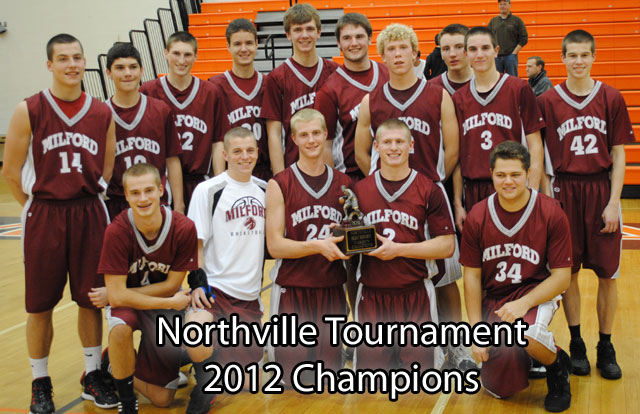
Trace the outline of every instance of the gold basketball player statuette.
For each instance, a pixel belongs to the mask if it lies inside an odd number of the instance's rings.
[[[337,237],[344,236],[344,240],[338,243],[338,246],[345,255],[349,255],[368,252],[374,250],[378,247],[375,226],[371,225],[367,226],[363,225],[363,214],[359,209],[357,197],[352,190],[343,185],[341,188],[344,194],[339,198],[339,202],[343,205],[345,216],[341,224],[333,228],[333,235]]]

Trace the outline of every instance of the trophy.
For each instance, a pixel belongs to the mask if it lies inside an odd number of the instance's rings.
[[[341,224],[333,228],[333,235],[337,237],[344,236],[344,240],[336,244],[345,255],[349,255],[367,252],[374,250],[378,247],[375,226],[372,225],[366,226],[362,224],[363,214],[359,209],[357,197],[353,191],[343,185],[341,188],[344,194],[338,201],[343,205],[345,216]]]

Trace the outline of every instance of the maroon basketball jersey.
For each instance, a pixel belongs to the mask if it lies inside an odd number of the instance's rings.
[[[489,161],[490,153],[499,143],[510,140],[520,142],[527,147],[526,135],[538,131],[544,127],[544,121],[537,104],[536,97],[526,81],[502,73],[498,81],[491,91],[485,94],[477,92],[475,77],[465,86],[457,91],[453,96],[460,132],[460,163],[462,176],[469,179],[481,179],[486,180],[491,179]]]
[[[545,134],[545,158],[548,174],[552,175],[557,172],[586,175],[607,171],[611,168],[612,162],[610,154],[613,146],[634,142],[635,138],[624,99],[618,90],[596,80],[593,90],[586,96],[576,96],[567,89],[565,82],[540,96],[538,101],[546,123]]]
[[[572,259],[571,237],[568,221],[558,202],[531,189],[531,195],[528,204],[518,212],[506,212],[500,205],[495,193],[475,205],[468,214],[465,222],[461,246],[460,263],[465,266],[482,269],[482,289],[487,291],[487,295],[493,297],[504,296],[529,284],[538,284],[550,275],[549,269],[571,267]]]
[[[292,116],[301,109],[308,107],[313,107],[317,91],[337,68],[338,64],[329,59],[319,58],[318,63],[312,67],[305,67],[295,62],[292,58],[288,58],[285,62],[272,71],[265,79],[265,90],[261,114],[264,119],[282,122],[283,132],[283,141],[285,168],[297,161],[298,157],[298,151],[297,147],[290,138],[290,121]]]
[[[174,115],[174,119],[182,150],[180,157],[184,176],[195,175],[208,175],[210,171],[212,154],[212,145],[219,135],[216,122],[216,114],[221,114],[220,99],[217,89],[208,83],[194,77],[189,87],[182,91],[173,87],[165,76],[154,80],[146,82],[141,86],[140,91],[148,96],[161,100],[169,106]]]
[[[106,105],[83,93],[79,99],[83,99],[84,103],[79,111],[71,118],[66,115],[54,99],[49,90],[45,90],[26,99],[32,133],[29,154],[22,171],[22,183],[24,192],[37,198],[63,200],[81,198],[101,193],[107,185],[102,176],[104,166],[106,139],[108,129],[111,122],[111,113]]]
[[[160,100],[140,94],[140,100],[136,106],[129,108],[121,108],[112,103],[112,99],[107,100],[107,105],[111,108],[116,125],[116,152],[114,169],[107,193],[109,195],[123,196],[122,177],[125,171],[134,164],[143,163],[148,163],[155,166],[159,170],[163,185],[166,185],[166,158],[179,155],[181,151],[173,116],[168,106]]]
[[[441,181],[445,179],[444,149],[442,135],[440,126],[443,89],[421,77],[412,88],[404,91],[395,90],[387,83],[372,92],[369,100],[372,130],[374,135],[379,125],[391,118],[397,118],[405,122],[411,131],[414,142],[414,149],[409,158],[409,162],[411,167],[434,181]],[[371,165],[377,168],[379,164],[379,155],[372,149]]]
[[[360,72],[354,72],[347,69],[344,65],[338,68],[327,80],[316,96],[314,107],[324,115],[327,126],[329,139],[334,139],[332,149],[335,167],[339,171],[350,174],[360,171],[355,159],[354,142],[360,104],[364,96],[382,85],[388,80],[389,76],[387,67],[372,60],[370,69]]]
[[[460,89],[469,83],[469,81],[461,83],[454,82],[449,79],[447,73],[449,72],[445,72],[433,78],[429,81],[434,84],[442,87],[448,91],[450,95],[453,95],[456,91]]]
[[[357,183],[355,189],[361,211],[365,214],[364,221],[366,225],[375,225],[377,233],[398,243],[418,243],[441,235],[454,234],[455,230],[444,194],[430,179],[414,170],[403,183],[386,181],[378,170]],[[436,275],[438,270],[435,260],[425,260],[400,257],[385,261],[372,256],[362,255],[357,279],[366,286],[377,288],[404,288],[424,279]]]
[[[267,181],[271,176],[271,172],[265,121],[261,116],[261,110],[264,91],[264,77],[260,72],[256,71],[251,79],[240,79],[229,70],[221,74],[212,77],[208,80],[216,85],[220,91],[223,110],[223,117],[218,121],[221,129],[219,139],[222,140],[225,133],[230,129],[236,127],[243,127],[251,131],[257,141],[259,150],[258,159],[252,175]]]
[[[198,242],[194,223],[183,215],[164,206],[160,206],[163,218],[162,227],[156,239],[148,240],[139,232],[134,223],[131,209],[127,209],[117,216],[106,230],[98,269],[99,273],[114,275],[127,275],[127,287],[132,288],[165,281],[170,271],[190,271],[198,269],[197,258],[197,251]]]
[[[326,183],[316,192],[305,180],[302,173],[295,163],[273,177],[283,193],[285,208],[285,238],[299,241],[325,239],[331,236],[330,224],[342,222],[343,210],[338,200],[343,194],[341,185],[349,186],[351,182],[348,176],[327,166]],[[321,255],[317,254],[296,259],[277,259],[272,272],[272,280],[281,286],[308,287],[320,288],[337,286],[343,284],[346,280],[346,273],[344,265],[341,260],[330,262]]]

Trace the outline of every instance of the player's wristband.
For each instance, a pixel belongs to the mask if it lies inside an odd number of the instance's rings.
[[[215,299],[215,295],[212,292],[212,290],[208,283],[208,280],[205,271],[201,268],[199,268],[195,271],[189,272],[188,279],[188,284],[192,291],[198,288],[202,288],[206,295],[207,299],[209,299],[213,296]]]

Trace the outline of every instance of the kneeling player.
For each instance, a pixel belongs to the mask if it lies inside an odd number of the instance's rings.
[[[156,346],[156,326],[158,317],[163,316],[170,320],[188,305],[191,298],[189,292],[179,290],[186,272],[197,269],[197,243],[195,225],[183,215],[159,204],[163,189],[158,169],[144,162],[130,168],[123,174],[123,184],[126,198],[130,207],[118,216],[107,228],[98,272],[104,273],[108,296],[111,307],[106,310],[109,324],[109,354],[113,375],[120,400],[119,413],[128,414],[137,413],[137,402],[134,392],[134,387],[158,406],[167,407],[173,399],[178,384],[181,349],[167,344],[161,347]],[[137,356],[134,351],[133,330],[142,330],[142,336]]]
[[[361,209],[365,215],[365,224],[375,225],[381,245],[367,255],[363,255],[358,274],[359,286],[356,317],[359,323],[406,322],[423,323],[437,320],[435,290],[430,278],[438,272],[435,260],[449,257],[454,253],[455,239],[455,230],[444,193],[428,178],[409,167],[409,155],[413,148],[411,132],[404,122],[397,119],[389,119],[378,126],[374,145],[380,156],[380,169],[356,184],[355,189]],[[408,368],[412,362],[419,362],[424,369],[441,367],[442,359],[430,348],[408,346],[395,348],[362,346],[357,349],[354,361],[357,368]]]
[[[465,301],[470,323],[474,325],[483,321],[487,323],[512,322],[521,318],[530,325],[524,334],[529,343],[526,348],[502,345],[489,348],[472,347],[474,356],[481,364],[481,379],[484,387],[493,395],[500,398],[508,397],[528,387],[528,373],[533,357],[546,366],[549,391],[545,399],[545,409],[558,413],[569,408],[571,399],[569,380],[571,361],[567,353],[556,346],[553,335],[548,329],[562,292],[569,286],[571,263],[571,242],[568,221],[558,202],[527,187],[531,157],[522,144],[507,140],[496,147],[490,157],[491,174],[496,193],[476,204],[469,213],[464,225],[461,252],[461,262],[464,266]]]

